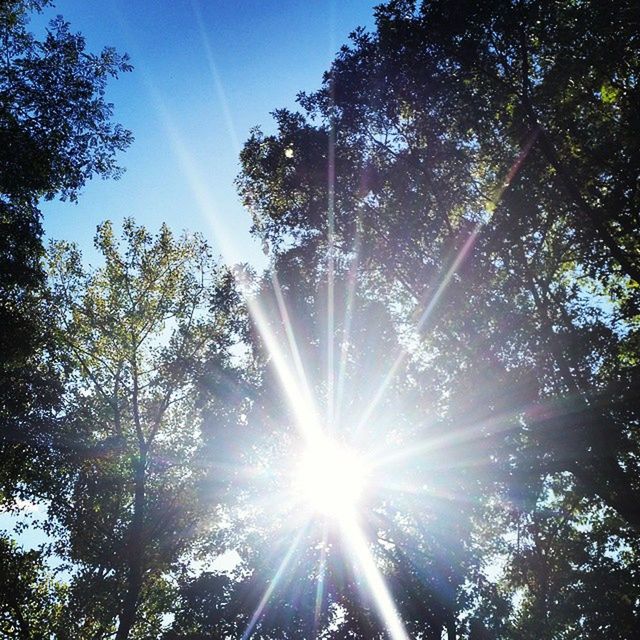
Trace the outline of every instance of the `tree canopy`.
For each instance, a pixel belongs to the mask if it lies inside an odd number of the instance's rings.
[[[54,405],[59,388],[44,354],[53,348],[43,301],[46,294],[41,218],[38,201],[57,197],[75,200],[85,183],[94,176],[117,177],[121,171],[115,162],[116,154],[130,145],[132,134],[111,121],[113,106],[104,99],[107,80],[131,69],[128,58],[107,47],[99,54],[86,52],[84,37],[73,33],[62,17],[54,18],[41,41],[28,31],[29,13],[43,10],[51,4],[46,0],[9,0],[0,6],[0,47],[3,53],[0,68],[0,323],[3,328],[0,343],[0,418],[2,437],[0,444],[5,462],[1,482],[4,490],[10,491],[20,477],[14,473],[23,461],[47,455],[41,444],[46,439],[38,425],[52,418],[45,411]]]
[[[41,43],[26,31],[28,11],[42,9],[44,2],[9,2],[0,11],[6,62],[0,72],[0,204],[7,233],[0,242],[2,310],[9,329],[2,343],[2,502],[16,512],[21,499],[40,500],[47,543],[36,549],[23,549],[9,533],[0,535],[0,636],[191,640],[210,638],[481,639],[635,637],[640,616],[639,345],[640,328],[639,139],[640,6],[630,2],[392,0],[376,8],[374,29],[355,29],[315,92],[299,94],[299,110],[276,109],[273,133],[253,129],[241,152],[237,188],[271,261],[263,275],[244,265],[222,265],[203,238],[162,227],[156,234],[128,218],[120,236],[109,221],[99,226],[94,242],[102,262],[88,269],[78,248],[63,240],[42,249],[38,200],[58,196],[74,199],[91,176],[118,177],[115,154],[129,144],[132,135],[111,121],[112,107],[103,99],[106,79],[130,68],[128,59],[108,49],[98,56],[84,52],[84,41],[58,18]]]
[[[239,189],[254,216],[255,230],[278,252],[302,251],[322,270],[330,260],[351,260],[357,251],[359,288],[389,307],[400,324],[420,337],[412,356],[436,402],[423,410],[438,411],[470,449],[488,449],[489,459],[477,459],[495,483],[493,491],[481,490],[480,501],[498,495],[506,512],[505,528],[534,527],[539,509],[548,514],[551,487],[558,482],[596,522],[607,512],[608,542],[620,550],[636,536],[638,524],[637,292],[638,288],[636,121],[639,115],[637,77],[637,7],[619,2],[614,13],[596,3],[509,3],[391,2],[378,8],[376,32],[357,31],[338,55],[318,92],[299,96],[302,113],[276,110],[277,134],[265,136],[257,129],[244,147]],[[582,613],[551,628],[533,627],[532,637],[554,637],[560,633],[582,634],[592,613]],[[539,602],[532,617],[551,616],[549,601]],[[557,574],[577,587],[582,581],[565,568]],[[517,583],[530,598],[540,598],[535,586]],[[614,552],[621,571],[630,569],[619,550]]]

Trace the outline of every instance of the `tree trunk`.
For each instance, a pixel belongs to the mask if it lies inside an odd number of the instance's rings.
[[[457,636],[456,635],[456,621],[454,616],[452,615],[449,619],[446,624],[447,640],[456,640]]]
[[[127,589],[123,599],[119,616],[119,626],[114,640],[126,640],[136,620],[137,607],[143,582],[144,565],[143,556],[143,535],[145,496],[146,452],[142,452],[136,463],[134,481],[134,510],[129,533],[129,542],[127,552],[128,569],[127,582]]]

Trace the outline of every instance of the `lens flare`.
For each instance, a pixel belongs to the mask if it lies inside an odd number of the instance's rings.
[[[373,599],[380,618],[384,624],[391,640],[410,640],[389,590],[372,554],[365,536],[355,518],[346,517],[341,522],[341,526],[343,537],[358,567],[362,572],[365,578],[365,587]]]

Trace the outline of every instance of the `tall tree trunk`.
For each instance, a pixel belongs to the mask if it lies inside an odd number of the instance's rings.
[[[446,624],[447,640],[456,640],[457,636],[456,635],[456,623],[455,616],[451,615]]]
[[[143,450],[136,462],[134,481],[134,508],[132,520],[129,532],[129,537],[127,553],[128,570],[127,581],[127,589],[123,599],[119,616],[119,623],[115,640],[126,640],[135,622],[138,604],[143,582],[144,564],[143,556],[144,546],[143,536],[145,497],[146,451]]]

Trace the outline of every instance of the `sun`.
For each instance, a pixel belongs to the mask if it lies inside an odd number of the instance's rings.
[[[313,513],[331,518],[339,518],[349,515],[354,515],[366,487],[368,472],[367,466],[361,456],[351,449],[338,442],[323,438],[308,445],[295,467],[293,478],[293,487],[298,499],[308,507]]]

